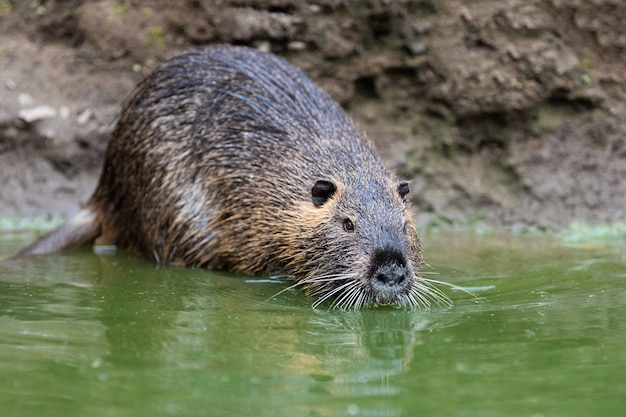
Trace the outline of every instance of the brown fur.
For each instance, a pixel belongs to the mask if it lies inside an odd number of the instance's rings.
[[[73,228],[74,220],[22,251],[21,256],[65,249],[98,237],[98,244],[112,244],[167,264],[229,270],[247,274],[281,274],[295,277],[296,285],[318,297],[316,304],[332,297],[339,308],[386,304],[426,306],[430,300],[444,301],[442,295],[417,273],[423,262],[420,245],[404,195],[409,189],[384,167],[370,142],[337,105],[299,70],[277,57],[244,47],[220,46],[191,50],[164,64],[140,84],[129,103],[124,108],[109,145],[99,186],[79,215],[92,221],[89,227]]]

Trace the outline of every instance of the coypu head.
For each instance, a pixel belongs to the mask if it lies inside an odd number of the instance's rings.
[[[296,286],[300,286],[309,294],[317,298],[313,305],[317,306],[332,299],[332,306],[339,308],[356,308],[388,305],[427,308],[433,302],[449,304],[448,298],[427,280],[419,275],[419,269],[424,263],[418,235],[413,225],[406,197],[409,191],[409,184],[405,181],[396,182],[391,178],[382,178],[365,173],[348,178],[338,179],[318,179],[312,185],[310,192],[310,201],[300,203],[297,212],[300,216],[300,253],[291,259],[297,281]]]

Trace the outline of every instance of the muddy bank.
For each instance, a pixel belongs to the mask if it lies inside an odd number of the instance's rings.
[[[419,223],[483,221],[490,225],[564,225],[576,220],[590,222],[623,220],[626,199],[626,147],[626,4],[619,0],[489,0],[468,3],[458,0],[355,1],[326,0],[310,1],[271,0],[185,1],[173,8],[164,0],[37,1],[33,2],[0,1],[0,217],[67,216],[88,198],[98,178],[103,153],[117,113],[135,83],[161,61],[188,47],[223,42],[248,45],[275,52],[301,67],[348,110],[380,148],[388,163],[413,182],[413,196]]]

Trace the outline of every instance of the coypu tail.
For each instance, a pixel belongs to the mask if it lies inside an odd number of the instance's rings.
[[[100,233],[101,226],[96,211],[83,207],[80,211],[66,221],[59,227],[50,232],[23,249],[11,258],[12,259],[37,255],[48,254],[65,250],[77,248],[95,240]]]

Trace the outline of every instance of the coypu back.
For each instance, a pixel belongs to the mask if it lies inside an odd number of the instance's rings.
[[[275,274],[295,276],[297,286],[318,297],[317,304],[333,296],[340,307],[389,304],[425,306],[444,297],[417,273],[423,262],[419,239],[405,197],[410,187],[386,169],[367,138],[335,102],[298,69],[276,56],[245,47],[215,46],[190,50],[161,65],[139,85],[121,114],[109,144],[99,185],[86,206],[96,209],[100,234],[98,244],[114,245],[141,254],[160,263],[228,270],[248,274]]]
[[[311,200],[311,188],[318,179],[331,179],[339,183],[358,182],[361,177],[383,182],[383,168],[370,143],[355,127],[340,107],[299,70],[280,58],[245,47],[218,46],[191,50],[164,64],[141,83],[121,115],[109,146],[100,183],[92,201],[103,210],[103,233],[110,236],[106,241],[138,252],[164,263],[233,270],[248,273],[276,273],[285,268],[277,263],[283,251],[292,249],[293,244],[283,241],[284,228],[293,229],[300,220],[284,216],[297,205]]]

